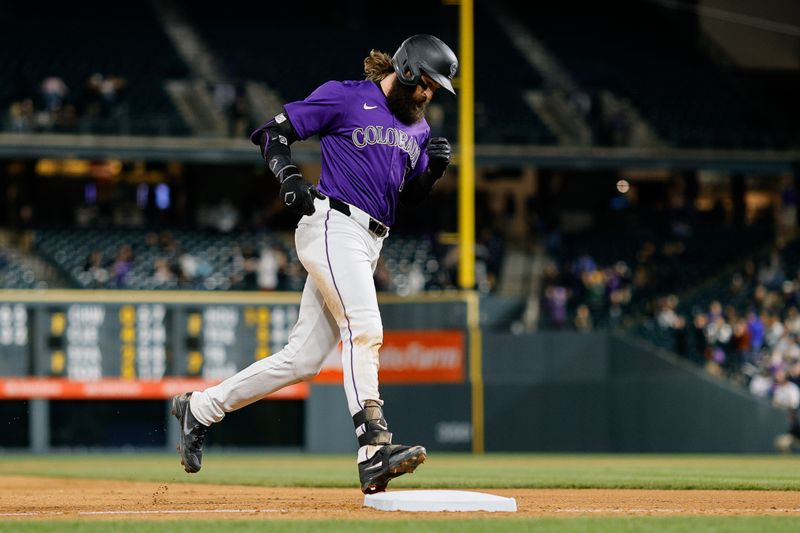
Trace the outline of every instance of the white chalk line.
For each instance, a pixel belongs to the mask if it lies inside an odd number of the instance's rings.
[[[107,510],[85,511],[78,511],[73,514],[85,516],[120,515],[148,515],[171,514],[204,514],[215,513],[219,514],[238,513],[278,513],[289,512],[289,510],[279,509],[173,509],[166,510]],[[29,512],[22,512],[0,513],[0,517],[29,516],[52,516],[70,514],[62,511],[33,511]]]

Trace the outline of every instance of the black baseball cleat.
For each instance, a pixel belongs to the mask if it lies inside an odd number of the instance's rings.
[[[190,403],[191,392],[173,397],[171,414],[177,418],[181,428],[179,441],[177,445],[177,449],[181,457],[181,463],[187,473],[197,473],[201,468],[202,448],[205,437],[209,427],[204,425],[197,421],[191,412]]]
[[[425,447],[419,446],[409,446],[388,444],[380,448],[370,459],[358,464],[359,473],[361,484],[361,489],[364,494],[372,494],[385,491],[388,483],[392,479],[401,475],[414,472],[419,465],[424,462],[427,456]]]

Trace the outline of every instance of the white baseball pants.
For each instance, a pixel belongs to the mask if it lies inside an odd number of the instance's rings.
[[[197,420],[206,425],[222,420],[226,413],[242,408],[285,386],[313,378],[318,374],[326,356],[342,341],[342,365],[344,373],[344,386],[351,416],[362,410],[364,400],[380,400],[378,386],[379,350],[383,341],[383,331],[373,276],[384,238],[379,238],[367,229],[370,216],[352,205],[350,217],[330,208],[328,200],[315,199],[315,214],[302,217],[295,232],[295,241],[298,257],[308,273],[301,300],[297,322],[291,332],[287,344],[281,351],[254,363],[217,385],[191,395],[191,411]]]

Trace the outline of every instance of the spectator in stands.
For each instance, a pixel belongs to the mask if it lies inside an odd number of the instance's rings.
[[[261,249],[257,272],[257,284],[259,290],[271,291],[276,290],[283,284],[281,278],[286,277],[286,270],[288,259],[283,251],[276,243]]]
[[[609,294],[609,308],[608,313],[609,327],[616,328],[622,324],[623,312],[624,306],[630,303],[631,294],[629,288],[625,287],[619,287],[611,290]]]
[[[214,273],[213,265],[202,255],[197,256],[186,251],[179,255],[178,260],[178,276],[182,284],[191,288],[201,288],[204,280]]]
[[[768,369],[761,369],[751,380],[749,386],[750,392],[757,397],[766,398],[770,395],[773,385],[773,381],[772,376]]]
[[[779,206],[779,210],[777,219],[779,235],[780,237],[793,234],[796,230],[798,218],[798,203],[800,200],[800,196],[797,189],[794,185],[794,178],[787,176],[782,179],[780,186],[781,191],[780,194],[781,200]]]
[[[583,273],[581,277],[584,293],[584,300],[588,305],[593,314],[598,315],[601,313],[605,303],[606,289],[605,279],[603,273],[596,269],[591,271]]]
[[[108,269],[106,267],[102,252],[98,250],[93,250],[88,256],[84,266],[84,272],[89,274],[92,288],[102,288],[106,286],[110,277]]]
[[[459,254],[459,247],[458,245],[446,247],[443,255],[442,266],[447,275],[447,286],[456,286],[458,278]]]
[[[394,280],[395,291],[399,294],[405,296],[417,294],[423,291],[425,287],[425,279],[421,268],[417,263],[404,259],[399,262],[398,269],[398,273]],[[480,275],[477,271],[476,276]]]
[[[800,388],[795,384],[788,380],[786,373],[782,368],[775,372],[775,385],[772,396],[772,402],[774,406],[785,409],[796,411],[800,406]]]
[[[100,83],[99,89],[99,93],[101,105],[101,111],[103,116],[117,121],[121,121],[125,119],[125,112],[126,108],[124,105],[128,82],[125,78],[113,74],[104,77]]]
[[[757,284],[754,289],[752,298],[753,302],[753,307],[760,313],[764,312],[767,307],[767,299],[768,293],[765,287],[761,284]]]
[[[800,386],[800,361],[794,361],[789,367],[787,374],[789,380],[799,386]]]
[[[676,309],[677,305],[677,297],[671,294],[669,297],[661,298],[656,301],[656,305],[657,311],[655,316],[657,324],[663,329],[668,329],[672,328],[677,317]]]
[[[772,349],[769,359],[770,366],[777,368],[788,364],[792,364],[800,359],[800,346],[797,341],[797,336],[786,331],[785,330],[784,334]]]
[[[60,110],[63,104],[69,90],[66,84],[60,77],[53,75],[45,78],[41,83],[40,88],[46,111],[53,115]]]
[[[782,322],[776,314],[771,312],[766,312],[762,315],[762,319],[765,325],[765,346],[771,350],[772,348],[776,346],[784,334],[785,329]]]
[[[747,315],[747,325],[750,336],[751,343],[750,347],[751,359],[761,349],[764,344],[765,332],[764,324],[759,315],[751,309]]]
[[[575,329],[582,332],[592,331],[593,327],[593,322],[591,313],[589,308],[586,304],[582,304],[577,307],[575,318],[573,322]]]
[[[175,276],[170,267],[167,259],[162,257],[154,260],[152,278],[156,288],[163,287],[168,285],[175,280]]]
[[[182,285],[191,286],[198,276],[198,261],[196,257],[187,251],[184,251],[178,258],[179,273],[178,277]]]
[[[706,334],[709,344],[713,347],[719,348],[724,350],[732,339],[733,331],[731,327],[726,321],[724,316],[718,315],[713,320],[709,320],[709,324],[706,328]]]
[[[758,277],[758,281],[762,284],[769,290],[776,290],[781,288],[781,286],[786,279],[781,257],[778,249],[773,249],[770,255],[770,261],[759,270]]]
[[[744,276],[740,273],[737,272],[732,276],[730,285],[728,289],[730,298],[737,298],[747,293],[747,289]]]
[[[33,131],[35,126],[35,112],[33,102],[31,98],[26,98],[20,101],[11,102],[9,109],[10,127],[12,132],[17,133],[28,133]]]
[[[217,230],[225,233],[233,231],[239,223],[239,212],[229,198],[225,197],[215,209],[214,219],[214,223]]]
[[[719,318],[723,317],[722,305],[719,300],[715,300],[711,302],[709,307],[708,318],[711,323],[715,322]]]
[[[551,326],[555,329],[563,329],[567,322],[567,314],[568,292],[565,286],[558,285],[551,285],[546,288],[544,293],[545,303],[545,308]]]
[[[732,327],[732,336],[726,369],[731,373],[738,373],[743,363],[748,361],[750,352],[751,342],[750,334],[746,320],[742,318],[736,318]]]
[[[133,267],[134,254],[130,245],[123,245],[120,249],[111,267],[111,278],[114,284],[118,288],[126,288],[129,283],[128,277]]]
[[[608,302],[609,306],[608,313],[609,325],[613,328],[621,324],[623,309],[631,303],[632,294],[630,285],[631,281],[631,272],[627,264],[623,261],[617,261],[612,268],[606,269],[606,282],[608,290]]]
[[[785,453],[789,453],[800,448],[800,412],[797,410],[788,410],[788,417],[789,427],[787,433],[778,436],[775,440],[776,449],[780,452]]]

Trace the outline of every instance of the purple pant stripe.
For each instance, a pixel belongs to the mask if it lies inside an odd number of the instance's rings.
[[[353,363],[353,336],[349,318],[346,311],[345,305],[337,285],[330,260],[328,242],[328,221],[332,210],[329,209],[326,216],[325,227],[325,240],[326,256],[328,265],[332,280],[343,309],[344,315],[348,325],[348,330],[350,338],[350,360],[351,376],[357,403],[362,409],[363,407],[358,396],[355,378],[355,373]]]

